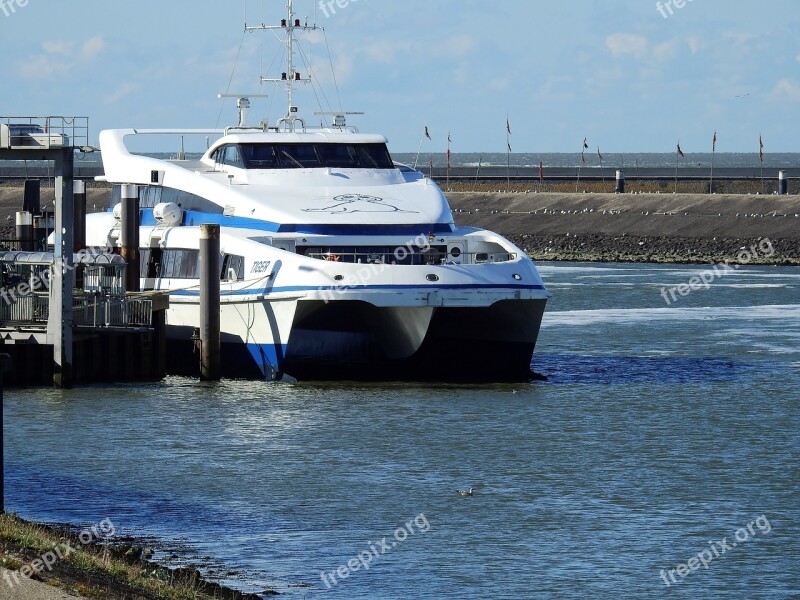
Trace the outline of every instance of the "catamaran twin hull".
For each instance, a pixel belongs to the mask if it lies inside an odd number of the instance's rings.
[[[262,296],[223,295],[221,308],[223,372],[227,378],[279,378],[283,372],[301,380],[334,380],[338,379],[381,380],[517,381],[530,379],[530,365],[546,301],[539,289],[507,290],[468,286],[452,289],[422,287],[391,291],[336,292],[333,301],[320,289],[300,296],[293,290],[278,290]],[[199,372],[195,330],[199,311],[198,298],[190,292],[173,294],[168,314],[169,372],[191,376]],[[407,296],[402,305],[386,306],[400,294]]]

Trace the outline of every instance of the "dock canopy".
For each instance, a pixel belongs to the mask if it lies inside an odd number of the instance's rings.
[[[0,251],[0,264],[10,264],[14,263],[18,264],[35,265],[52,265],[56,259],[53,252],[4,251]],[[78,265],[105,266],[126,266],[125,260],[120,255],[109,253],[94,253],[86,251],[73,254],[73,264]]]

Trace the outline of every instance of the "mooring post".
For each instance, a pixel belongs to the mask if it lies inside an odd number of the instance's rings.
[[[55,157],[55,194],[54,261],[51,274],[50,304],[47,332],[48,344],[53,345],[53,378],[55,386],[65,388],[72,387],[73,365],[73,291],[74,287],[73,244],[73,191],[74,151],[72,147],[65,147]]]
[[[220,308],[220,226],[216,224],[201,224],[200,229],[200,332],[201,354],[200,377],[202,381],[217,381],[221,379]]]
[[[33,225],[34,245],[37,250],[42,250],[46,248],[47,230],[47,218],[44,216],[33,216]]]
[[[86,248],[86,187],[84,181],[74,180],[74,217],[73,234],[74,252],[78,252]]]
[[[16,237],[19,244],[19,249],[23,251],[33,251],[33,217],[31,213],[26,211],[20,211],[16,213]]]
[[[23,205],[22,210],[36,215],[40,213],[41,209],[41,187],[39,179],[35,180],[25,180],[24,185]]]
[[[778,191],[779,195],[788,195],[788,181],[786,175],[786,171],[782,170],[778,173],[779,185],[779,189]]]
[[[9,354],[0,354],[0,515],[5,514],[4,495],[4,417],[3,400],[4,378],[3,374],[11,369],[11,359]]]
[[[621,194],[625,193],[625,182],[624,173],[621,169],[616,171],[616,193]]]
[[[126,292],[140,292],[139,239],[139,203],[138,186],[127,184],[122,186],[121,195],[122,202],[121,221],[121,256],[127,262],[126,275]]]

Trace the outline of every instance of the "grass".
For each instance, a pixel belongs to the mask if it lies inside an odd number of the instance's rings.
[[[241,594],[204,582],[197,571],[185,569],[173,571],[139,559],[140,552],[131,547],[113,547],[106,545],[94,545],[82,546],[75,536],[53,528],[28,522],[13,515],[3,514],[0,518],[0,566],[15,571],[44,554],[70,541],[75,551],[56,562],[51,571],[46,571],[36,578],[56,587],[90,598],[145,598],[155,600],[201,600],[215,598],[249,598]]]

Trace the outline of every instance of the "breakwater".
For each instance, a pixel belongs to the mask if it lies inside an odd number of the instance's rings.
[[[759,255],[757,262],[767,264],[800,264],[800,197],[793,196],[674,194],[474,193],[454,192],[447,194],[457,223],[494,230],[508,237],[538,260],[591,260],[661,262],[705,262],[735,260],[743,247],[748,248],[766,238],[772,242],[775,251],[771,256]]]

